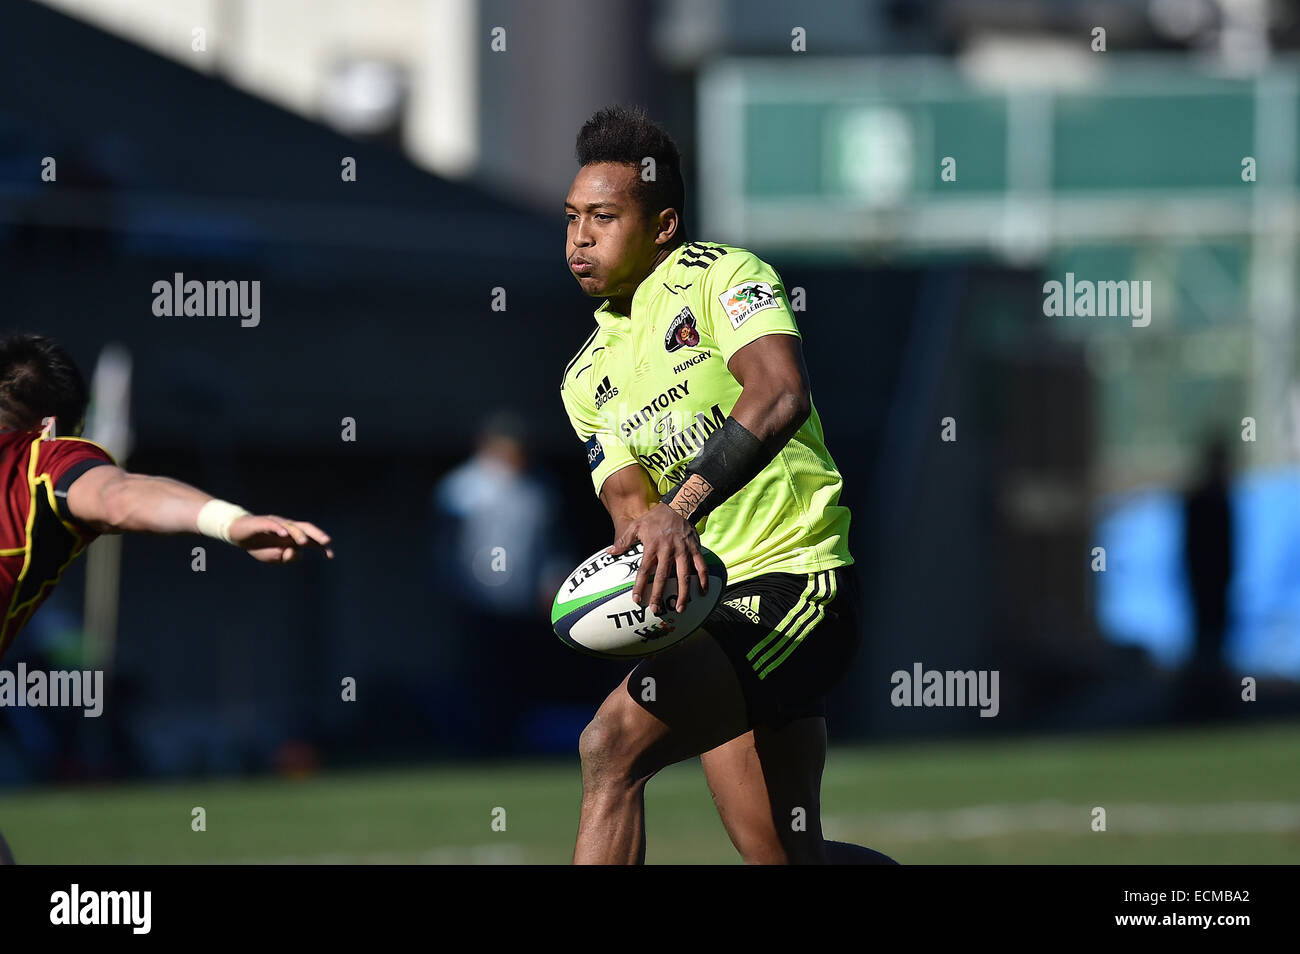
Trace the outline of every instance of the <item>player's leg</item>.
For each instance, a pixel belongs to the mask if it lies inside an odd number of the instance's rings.
[[[2,833],[0,833],[0,865],[12,865],[16,864],[12,854],[4,838]]]
[[[731,840],[747,864],[819,863],[834,864],[897,864],[891,858],[866,847],[823,840],[820,818],[820,787],[826,752],[826,731],[824,717],[799,718],[778,729],[763,725],[701,756],[705,774],[721,818]]]
[[[705,775],[722,821],[735,847],[747,864],[820,864],[825,862],[820,819],[820,787],[826,747],[825,720],[819,717],[798,718],[779,729],[761,725],[701,756]]]
[[[838,843],[823,843],[820,819],[820,783],[826,755],[824,694],[848,672],[860,643],[860,599],[852,567],[806,574],[770,573],[736,585],[741,596],[719,606],[720,622],[710,621],[745,693],[753,730],[703,756],[704,769],[723,821],[742,858],[751,863],[836,863],[889,860],[877,853]]]
[[[643,792],[646,782],[663,767],[708,751],[748,729],[745,701],[730,661],[713,638],[703,629],[666,652],[642,661],[604,702],[580,738],[583,780],[583,797],[574,863],[639,863],[644,861],[645,847]]]

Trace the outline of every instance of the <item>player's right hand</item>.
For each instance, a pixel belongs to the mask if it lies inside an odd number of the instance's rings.
[[[310,522],[292,520],[274,515],[247,515],[237,518],[230,528],[230,537],[232,544],[239,546],[261,563],[290,563],[297,559],[303,549],[323,549],[327,558],[333,558],[333,551],[329,548],[330,536]]]
[[[677,613],[682,612],[690,598],[689,579],[692,566],[699,578],[702,592],[707,592],[708,570],[702,554],[700,540],[696,528],[671,507],[662,502],[629,523],[605,552],[615,555],[625,552],[639,540],[643,546],[642,560],[633,587],[633,600],[644,607],[647,590],[650,612],[659,617],[664,604],[663,595],[667,580],[675,575],[678,583],[675,605]]]

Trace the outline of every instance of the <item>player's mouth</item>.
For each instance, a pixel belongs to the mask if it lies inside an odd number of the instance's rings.
[[[595,268],[594,264],[585,260],[576,258],[570,261],[570,267],[572,272],[576,275],[588,275]]]

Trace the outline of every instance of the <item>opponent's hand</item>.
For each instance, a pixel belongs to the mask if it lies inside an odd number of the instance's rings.
[[[708,571],[702,553],[698,533],[691,523],[666,504],[660,503],[630,523],[605,552],[616,555],[627,551],[639,540],[643,545],[642,561],[632,591],[634,600],[640,606],[653,570],[654,576],[649,592],[649,607],[654,616],[660,615],[665,584],[675,571],[678,580],[676,610],[681,612],[689,600],[689,579],[692,565],[698,576],[702,591],[707,591]]]
[[[328,546],[331,537],[312,524],[304,521],[296,521],[273,515],[245,515],[235,520],[230,529],[231,543],[245,550],[257,561],[267,563],[292,563],[304,549],[323,549],[328,558],[333,558],[333,551]]]

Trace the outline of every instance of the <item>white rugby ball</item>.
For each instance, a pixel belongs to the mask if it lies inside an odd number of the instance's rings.
[[[708,571],[708,591],[701,594],[699,581],[693,566],[690,575],[690,598],[681,614],[675,610],[677,583],[675,570],[664,586],[660,616],[650,612],[649,599],[653,576],[642,594],[645,607],[632,600],[632,589],[641,564],[643,548],[639,542],[633,548],[618,556],[599,551],[583,562],[569,576],[556,595],[550,619],[559,638],[577,651],[606,658],[638,658],[653,655],[681,641],[699,628],[719,602],[727,581],[726,568],[720,559],[708,549],[701,548]]]

